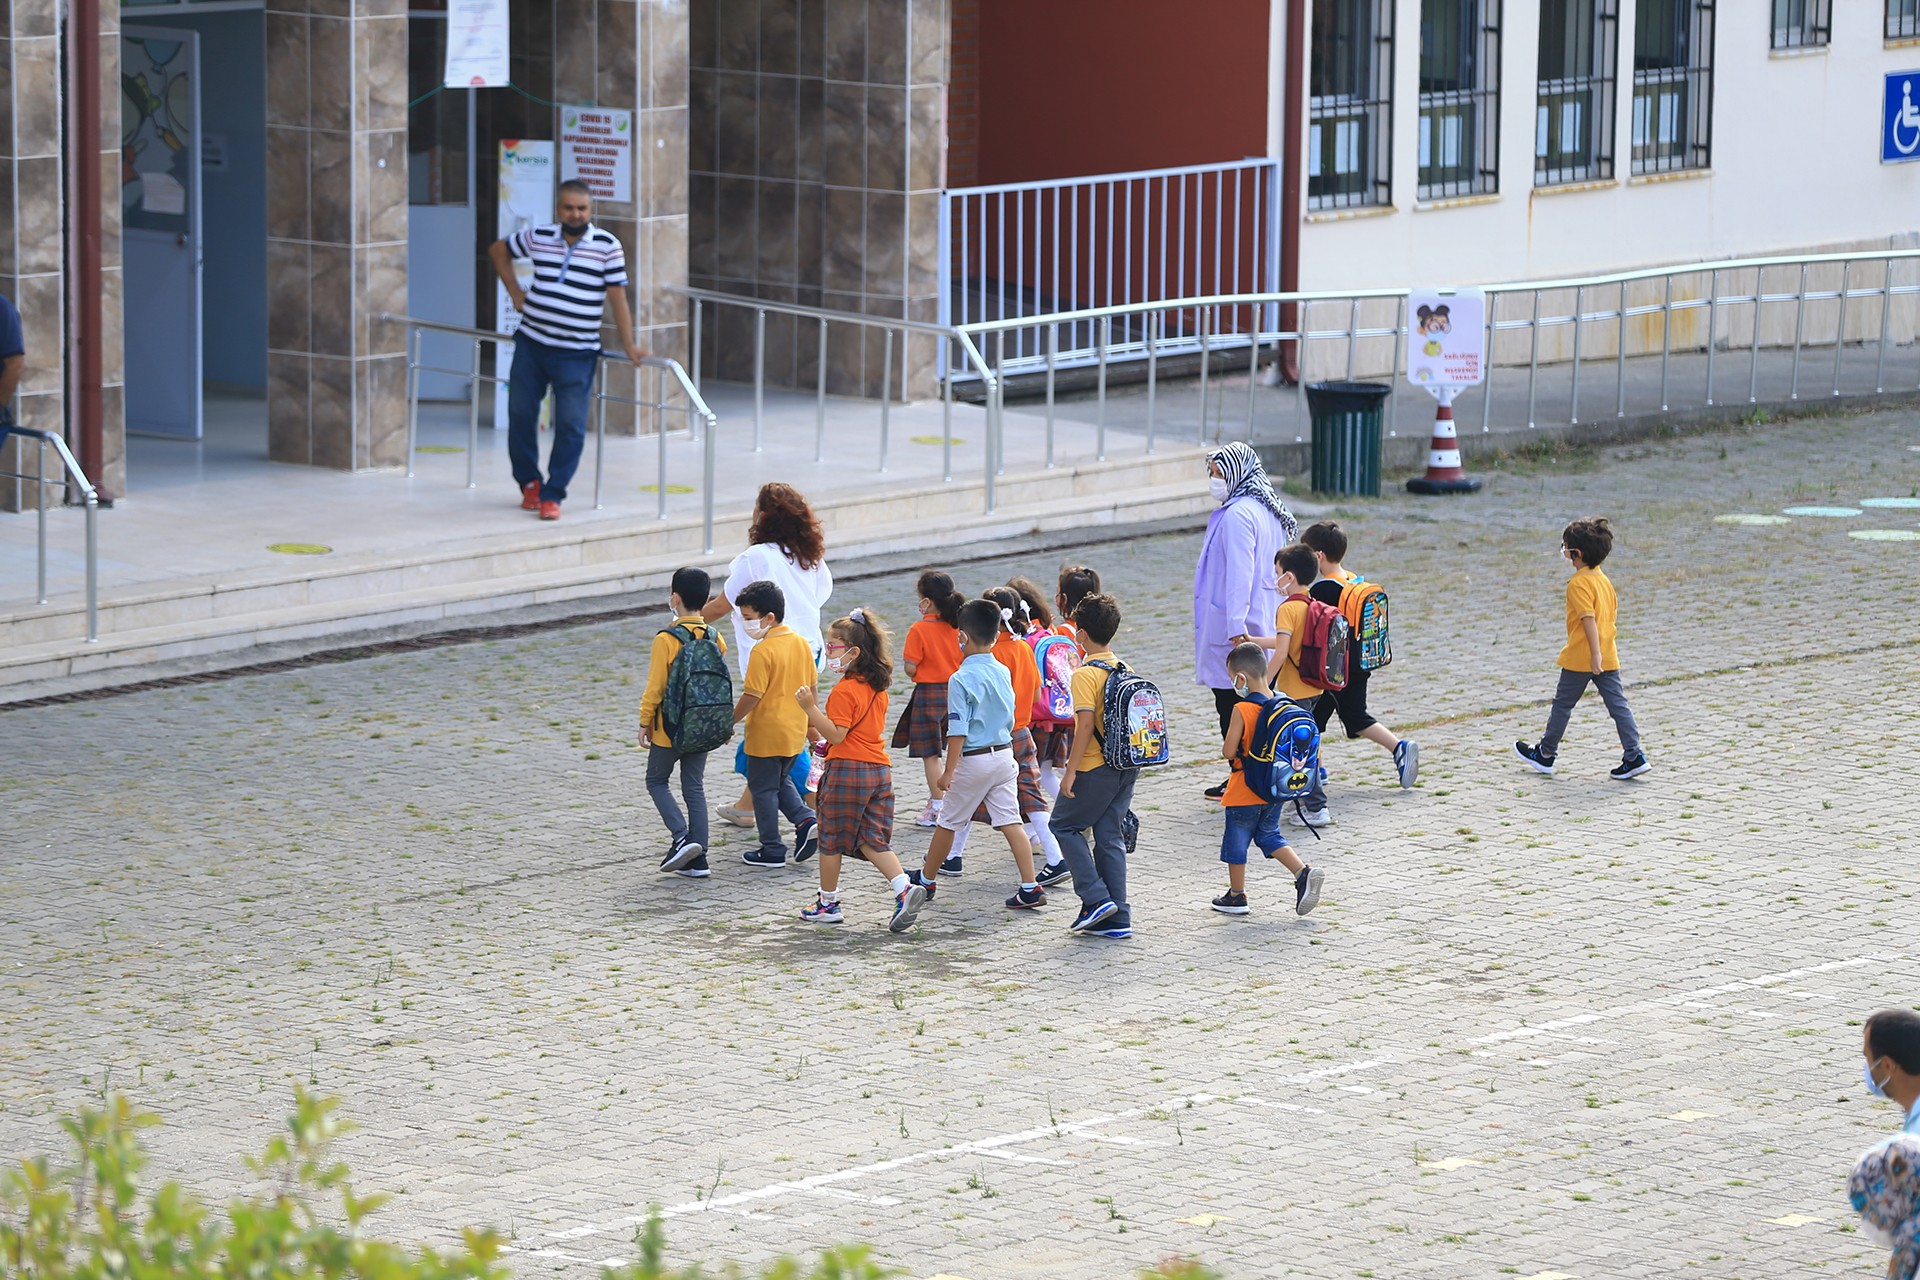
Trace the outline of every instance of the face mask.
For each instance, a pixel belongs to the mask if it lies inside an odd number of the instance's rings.
[[[1888,1097],[1882,1085],[1874,1076],[1871,1061],[1864,1061],[1863,1066],[1863,1078],[1867,1089],[1872,1096],[1883,1099]]]
[[[844,673],[847,668],[847,659],[845,655],[838,655],[828,658],[828,670],[834,673]]]
[[[582,235],[589,225],[589,220],[573,221],[563,220],[561,225],[568,234],[575,236]]]
[[[1216,476],[1209,476],[1209,493],[1216,503],[1224,502],[1229,492],[1227,481],[1223,478]]]
[[[747,637],[757,641],[764,638],[767,633],[771,628],[768,622],[764,619],[757,618],[752,620],[743,620],[743,631]]]
[[[1233,688],[1236,696],[1244,698],[1249,694],[1248,686],[1242,681],[1236,679],[1233,684]]]

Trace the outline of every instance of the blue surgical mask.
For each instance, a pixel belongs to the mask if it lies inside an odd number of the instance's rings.
[[[1248,687],[1244,681],[1236,679],[1233,683],[1233,688],[1236,696],[1244,699],[1248,694]]]
[[[1863,1078],[1867,1089],[1872,1096],[1883,1099],[1888,1097],[1882,1084],[1875,1078],[1872,1068],[1872,1061],[1863,1061]]]

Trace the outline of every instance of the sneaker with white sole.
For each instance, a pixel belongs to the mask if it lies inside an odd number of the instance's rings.
[[[1412,740],[1402,739],[1393,750],[1393,758],[1398,776],[1399,784],[1403,789],[1410,789],[1415,786],[1418,774],[1420,746]]]
[[[1283,820],[1292,825],[1318,829],[1332,825],[1334,820],[1328,808],[1308,809],[1303,806],[1290,806],[1283,811]]]
[[[742,863],[752,869],[782,869],[788,864],[784,856],[767,853],[755,847],[742,855]]]
[[[1609,771],[1609,777],[1615,780],[1625,781],[1645,774],[1651,770],[1651,764],[1642,752],[1634,752],[1623,756],[1621,764]]]
[[[1047,865],[1037,873],[1036,880],[1042,888],[1050,888],[1067,881],[1071,880],[1071,872],[1064,859]]]
[[[663,873],[678,872],[704,858],[705,852],[704,846],[696,842],[676,842],[670,849],[658,868]]]
[[[938,871],[938,876],[956,879],[963,878],[964,873],[963,864],[963,856],[955,854],[945,858]]]
[[[1324,872],[1308,865],[1295,877],[1296,891],[1296,914],[1302,916],[1309,914],[1316,906],[1320,898]]]
[[[845,922],[838,900],[830,901],[817,894],[815,901],[811,906],[804,908],[800,914],[803,921],[824,925],[837,925]]]
[[[1215,911],[1232,915],[1245,915],[1251,913],[1246,893],[1229,890],[1211,901],[1211,906]]]
[[[908,887],[896,896],[896,904],[888,928],[891,933],[902,933],[911,927],[928,899],[928,891],[919,883],[909,883]]]
[[[1516,741],[1513,747],[1513,754],[1522,764],[1536,772],[1546,776],[1553,776],[1557,756],[1540,751],[1537,747],[1522,740]]]
[[[674,874],[687,878],[694,879],[710,878],[711,872],[707,857],[704,853],[691,863],[675,870]]]
[[[933,802],[929,802],[913,822],[915,826],[923,828],[931,828],[937,825],[940,811]]]
[[[1117,904],[1109,900],[1101,903],[1082,907],[1069,927],[1070,932],[1081,933],[1091,931],[1119,912]]]
[[[1127,909],[1121,908],[1105,921],[1097,925],[1088,931],[1098,936],[1117,939],[1128,938],[1132,936],[1130,913]]]
[[[808,821],[796,829],[796,842],[794,858],[795,863],[804,863],[812,857],[818,848],[818,821]]]

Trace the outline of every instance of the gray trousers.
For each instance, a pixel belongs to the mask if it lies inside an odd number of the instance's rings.
[[[813,811],[806,806],[791,776],[796,757],[766,757],[747,755],[747,785],[752,798],[761,852],[785,859],[789,851],[780,835],[779,818],[783,813],[794,825],[797,830],[816,820]]]
[[[1126,894],[1126,852],[1121,820],[1129,809],[1139,770],[1119,770],[1103,767],[1073,775],[1073,796],[1060,795],[1051,811],[1050,828],[1058,841],[1071,875],[1074,890],[1084,906],[1095,906],[1110,900],[1124,910],[1128,904]]]
[[[645,776],[646,786],[651,799],[675,844],[691,841],[705,848],[709,840],[709,813],[704,784],[704,772],[709,752],[681,754],[676,748],[656,746],[649,748]],[[686,807],[684,815],[676,800],[671,784],[676,765]]]
[[[1573,671],[1562,668],[1546,728],[1536,747],[1543,755],[1555,755],[1568,723],[1570,714],[1590,683],[1596,687],[1615,724],[1623,751],[1629,755],[1640,753],[1642,748],[1638,727],[1627,701],[1620,673],[1617,669],[1596,675],[1586,671]]]

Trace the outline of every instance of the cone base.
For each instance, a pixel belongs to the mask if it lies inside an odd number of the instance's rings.
[[[1479,492],[1483,483],[1478,479],[1464,476],[1450,479],[1426,477],[1413,477],[1406,481],[1405,488],[1410,493],[1424,495],[1438,495]]]

